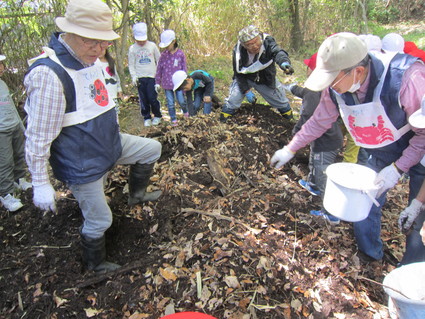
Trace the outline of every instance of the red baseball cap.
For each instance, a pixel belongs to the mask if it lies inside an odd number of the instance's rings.
[[[425,51],[420,49],[415,49],[417,50],[413,50],[408,53],[409,54],[415,57],[416,57],[420,58],[424,63],[425,61]]]
[[[414,42],[410,41],[405,41],[404,48],[404,52],[409,54],[411,51],[416,50],[418,49],[416,44]]]
[[[172,314],[159,318],[162,319],[218,319],[216,318],[202,313],[192,312],[183,312],[179,313]]]
[[[312,70],[314,70],[316,68],[317,52],[315,53],[308,59],[304,59],[304,63]]]

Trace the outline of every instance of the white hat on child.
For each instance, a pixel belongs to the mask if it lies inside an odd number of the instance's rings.
[[[161,42],[159,43],[159,47],[162,48],[164,48],[170,45],[173,40],[175,40],[175,32],[172,30],[166,30],[161,34],[160,39],[161,37]]]
[[[0,61],[2,61],[6,59],[6,56],[4,55],[0,55]]]
[[[187,77],[187,73],[186,72],[182,70],[177,70],[172,76],[173,87],[173,91],[176,91],[182,84]]]
[[[147,40],[147,27],[146,23],[141,22],[133,25],[133,33],[135,40],[139,41],[143,41]]]
[[[382,50],[386,51],[387,52],[393,52],[404,53],[404,41],[403,37],[399,34],[395,33],[390,33],[386,35],[385,35],[382,40]]]

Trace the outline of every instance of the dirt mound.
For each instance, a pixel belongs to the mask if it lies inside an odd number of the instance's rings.
[[[162,141],[163,153],[152,178],[153,188],[163,189],[163,195],[159,201],[130,209],[126,203],[126,188],[127,167],[117,167],[111,172],[106,191],[114,214],[114,224],[107,233],[108,260],[124,265],[116,273],[100,276],[84,271],[81,264],[78,229],[82,221],[77,202],[62,184],[57,183],[54,188],[59,189],[58,214],[42,213],[31,204],[31,190],[23,194],[24,209],[13,215],[0,208],[1,267],[0,288],[2,292],[0,318],[87,318],[157,318],[174,311],[196,311],[208,313],[218,318],[387,318],[385,294],[379,284],[369,280],[381,282],[385,274],[395,267],[387,262],[365,265],[359,265],[351,224],[345,222],[333,227],[307,213],[319,207],[320,201],[299,187],[297,180],[307,174],[307,149],[282,170],[271,169],[269,165],[270,156],[290,140],[292,124],[265,105],[245,105],[229,123],[223,124],[218,121],[218,114],[190,118],[175,128],[165,125],[149,128],[146,135]],[[405,204],[405,184],[397,187],[384,209],[383,238],[387,246],[387,255],[400,257],[403,241],[396,227],[396,215]]]

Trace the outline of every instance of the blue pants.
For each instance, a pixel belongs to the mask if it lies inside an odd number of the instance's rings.
[[[160,118],[162,117],[160,108],[161,108],[160,103],[157,98],[157,94],[155,90],[155,79],[146,77],[144,78],[138,78],[138,92],[140,101],[141,113],[145,120],[147,119],[151,119],[151,111],[154,115],[154,117]]]
[[[380,207],[373,205],[369,213],[369,215],[365,220],[354,223],[354,232],[357,244],[360,251],[373,258],[379,260],[383,258],[383,243],[380,237],[381,227],[381,220],[382,214],[381,209],[386,200],[386,192],[376,199],[380,203]],[[418,163],[409,170],[409,203],[417,194],[422,185],[425,175],[425,167]],[[368,161],[367,166],[378,172],[389,164],[378,159],[372,155]]]
[[[308,177],[308,181],[312,186],[320,191],[322,200],[323,201],[326,186],[327,176],[325,172],[327,167],[335,162],[335,159],[338,154],[339,150],[328,151],[324,152],[313,152],[310,148],[309,167],[310,171]]]
[[[195,90],[194,91],[194,111],[196,115],[200,109],[203,99],[205,95],[205,88],[199,88]],[[212,103],[210,102],[208,103],[204,103],[204,109],[203,114],[209,114],[211,113],[211,109]]]
[[[104,191],[104,183],[108,174],[106,174],[98,180],[89,183],[69,185],[69,187],[78,202],[84,218],[83,227],[81,233],[90,238],[99,238],[103,236],[105,232],[112,224],[112,213],[105,196]],[[137,163],[142,164],[150,164],[156,162],[159,158],[161,154],[161,144],[155,140],[127,134],[120,134],[122,147],[122,153],[116,164],[118,165],[133,164]]]
[[[253,81],[249,80],[247,81],[250,87],[254,88],[270,105],[275,108],[281,113],[285,113],[291,109],[288,98],[286,97],[284,88],[282,84],[276,78],[275,89],[263,84],[259,84]],[[240,108],[242,102],[245,97],[244,93],[240,89],[236,80],[234,80],[231,85],[229,91],[229,95],[226,99],[222,109],[222,112],[230,114],[234,114],[238,108]]]
[[[188,113],[186,101],[182,90],[172,91],[174,90],[165,90],[165,93],[169,115],[172,121],[176,120],[176,115],[175,104],[174,93],[181,108],[183,112],[184,113]]]

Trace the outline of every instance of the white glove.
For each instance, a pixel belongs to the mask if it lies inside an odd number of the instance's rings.
[[[286,146],[285,147],[275,152],[271,159],[271,166],[274,167],[279,168],[286,164],[288,162],[293,158],[295,154]]]
[[[132,84],[135,86],[139,85],[138,84],[138,78],[137,77],[133,77],[132,80]]]
[[[425,245],[425,222],[424,222],[422,227],[420,231],[420,236],[421,234],[423,244]]]
[[[419,214],[421,209],[422,204],[419,200],[413,199],[411,203],[405,210],[400,213],[400,216],[398,221],[399,229],[403,232],[408,231],[412,225],[414,221]]]
[[[378,174],[375,179],[374,184],[378,185],[381,187],[378,192],[375,198],[379,198],[384,192],[393,187],[397,184],[399,179],[400,179],[401,175],[398,171],[394,163],[392,163],[386,167],[381,170]]]
[[[160,92],[160,88],[161,88],[160,84],[155,84],[155,90],[158,95]]]
[[[55,201],[56,195],[55,191],[50,183],[46,184],[45,184],[37,186],[33,186],[33,199],[34,205],[42,210],[46,210],[44,211],[50,210],[54,212],[56,212],[56,205]]]

